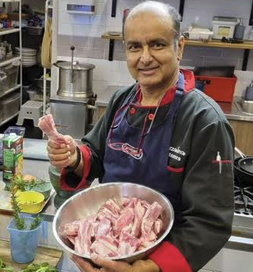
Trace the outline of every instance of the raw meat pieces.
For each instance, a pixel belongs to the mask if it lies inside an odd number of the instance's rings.
[[[66,144],[70,145],[75,143],[72,143],[63,135],[59,133],[58,132],[55,126],[55,122],[54,122],[52,114],[48,114],[43,116],[39,119],[38,127],[46,134],[48,138],[53,140],[57,142],[59,144]]]
[[[156,201],[150,205],[148,202],[135,198],[122,198],[120,199],[110,199],[99,209],[98,213],[85,219],[77,220],[71,223],[65,224],[60,230],[61,234],[69,239],[74,246],[74,250],[81,254],[89,255],[95,253],[103,257],[117,257],[131,254],[153,244],[157,239],[162,230],[163,226],[161,216],[162,208]]]

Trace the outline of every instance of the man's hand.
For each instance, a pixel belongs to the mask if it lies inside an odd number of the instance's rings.
[[[160,270],[158,266],[151,260],[139,260],[135,262],[131,265],[125,262],[117,261],[113,261],[99,257],[98,255],[92,255],[92,262],[102,268],[96,268],[88,262],[82,258],[75,255],[72,255],[72,259],[78,267],[79,268],[81,272],[100,272],[98,271],[105,272],[159,272]]]
[[[77,144],[71,136],[65,136],[69,141],[71,143],[70,145],[66,144],[59,144],[52,140],[48,140],[47,146],[48,156],[51,164],[57,167],[61,168],[69,166],[73,166],[76,162],[77,158],[77,153],[76,148]]]

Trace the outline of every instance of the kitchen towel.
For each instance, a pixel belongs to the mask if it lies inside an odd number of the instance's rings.
[[[51,69],[51,59],[52,41],[52,21],[53,20],[49,19],[47,21],[46,27],[43,38],[42,42],[41,57],[41,63],[44,68]]]

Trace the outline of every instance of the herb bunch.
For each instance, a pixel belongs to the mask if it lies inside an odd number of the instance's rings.
[[[15,220],[15,224],[18,230],[26,230],[27,228],[25,218],[23,218],[21,214],[21,210],[18,204],[15,187],[15,183],[14,181],[11,187],[10,186],[11,196],[11,200],[13,212],[13,215]],[[40,215],[37,215],[34,219],[30,226],[30,230],[36,229],[41,223],[43,219],[44,218]]]

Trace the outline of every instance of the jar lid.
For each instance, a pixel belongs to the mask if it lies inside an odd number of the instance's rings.
[[[74,62],[73,65],[73,69],[76,70],[90,70],[95,68],[95,65],[88,63],[82,63]],[[71,62],[61,61],[60,61],[56,63],[56,67],[57,66],[64,69],[71,70],[72,67]]]

